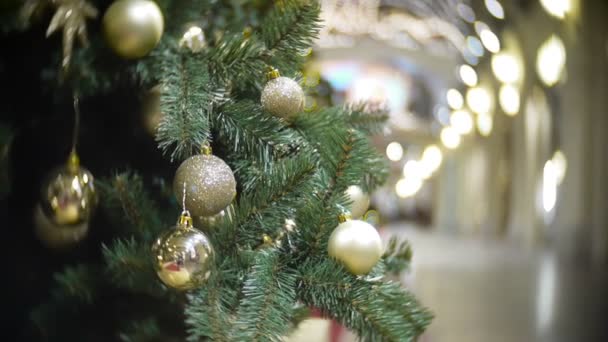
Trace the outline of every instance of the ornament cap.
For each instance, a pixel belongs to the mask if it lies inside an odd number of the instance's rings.
[[[243,31],[243,35],[244,39],[249,39],[251,37],[252,33],[253,32],[251,27],[250,26],[246,26]]]
[[[269,67],[268,70],[268,72],[266,74],[267,80],[269,81],[276,78],[280,77],[280,73],[279,73],[278,69],[277,69],[273,67]]]
[[[212,153],[212,149],[210,145],[206,143],[204,143],[201,147],[200,152],[201,154],[206,155],[211,155]]]
[[[184,211],[180,216],[178,221],[178,225],[181,227],[191,228],[193,226],[192,222],[192,218],[189,213],[190,212]]]
[[[343,223],[347,221],[352,219],[352,218],[351,214],[347,212],[344,212],[338,215],[338,219],[340,223]]]
[[[70,172],[74,173],[77,172],[80,166],[80,160],[75,150],[72,150],[68,158],[67,163],[67,168]]]

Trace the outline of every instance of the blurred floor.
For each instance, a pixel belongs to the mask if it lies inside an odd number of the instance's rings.
[[[405,281],[416,294],[423,304],[432,309],[436,317],[420,342],[464,342],[539,341],[608,341],[608,307],[605,294],[608,290],[608,271],[578,265],[561,263],[549,252],[524,250],[506,242],[457,237],[418,229],[403,224],[387,227],[383,235],[396,234],[406,237],[414,247],[414,258],[411,272],[405,276]]]

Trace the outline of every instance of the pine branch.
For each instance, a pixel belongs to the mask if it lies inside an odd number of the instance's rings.
[[[206,58],[214,81],[219,82],[240,82],[250,80],[254,83],[259,80],[263,80],[266,69],[266,65],[264,61],[266,53],[263,44],[258,41],[255,34],[249,37],[245,36],[241,33],[224,34],[220,44],[207,52]]]
[[[278,119],[263,112],[259,104],[249,101],[227,103],[219,109],[218,114],[214,116],[213,124],[219,132],[218,138],[230,145],[232,150],[239,155],[254,159],[260,165],[265,168],[272,162],[286,153],[291,147],[305,144],[297,133],[292,130],[287,129]]]
[[[96,186],[101,191],[102,205],[113,220],[115,224],[122,227],[121,233],[132,233],[142,238],[142,241],[151,242],[162,227],[156,206],[151,200],[148,194],[144,189],[143,180],[136,174],[128,171],[120,173],[111,178],[97,181]]]
[[[330,317],[335,319],[358,334],[360,339],[366,341],[413,341],[421,334],[432,319],[432,315],[418,304],[412,295],[395,283],[361,279],[350,274],[340,265],[326,258],[326,262],[318,263],[308,263],[302,267],[302,277],[299,283],[298,292],[298,298],[309,305],[318,308]]]
[[[381,133],[389,117],[387,111],[383,109],[371,108],[365,103],[361,103],[348,106],[345,109],[345,119],[348,124],[354,128],[366,134],[374,134]]]
[[[54,298],[59,301],[64,300],[61,298],[70,297],[76,299],[83,303],[90,304],[92,303],[96,296],[98,288],[102,286],[103,282],[99,277],[94,266],[90,265],[79,264],[75,266],[68,266],[60,273],[55,274],[54,278],[56,285],[53,291]]]
[[[150,341],[157,340],[158,336],[161,335],[157,320],[153,318],[148,318],[146,319],[132,322],[128,330],[124,332],[119,335],[120,340],[124,342],[133,342]]]
[[[296,276],[282,265],[279,253],[273,249],[264,249],[259,252],[242,290],[243,296],[236,315],[237,319],[233,328],[231,338],[235,341],[282,341],[290,326],[292,310],[295,303],[295,288]]]
[[[163,116],[159,124],[156,138],[160,149],[165,153],[170,155],[171,159],[184,159],[199,151],[201,146],[210,141],[210,132],[209,117],[214,107],[223,97],[223,92],[214,88],[207,70],[207,66],[201,59],[186,53],[181,53],[169,48],[159,61],[161,73],[161,95],[160,99]]]
[[[410,245],[408,241],[404,240],[400,242],[397,237],[391,237],[387,247],[383,256],[386,272],[390,274],[397,275],[408,269],[411,261],[412,255],[412,250]]]

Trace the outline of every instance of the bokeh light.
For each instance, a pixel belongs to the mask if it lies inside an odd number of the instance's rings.
[[[561,39],[557,35],[553,35],[539,47],[537,56],[536,65],[537,72],[542,82],[548,86],[553,86],[561,79],[566,61],[566,53],[564,45]]]
[[[453,89],[449,89],[446,93],[446,99],[449,106],[453,109],[460,109],[463,107],[464,103],[464,99],[461,93],[457,90],[452,88]]]
[[[488,136],[491,134],[493,127],[493,116],[487,113],[482,113],[484,114],[478,114],[476,118],[476,124],[478,132],[483,136]]]
[[[445,127],[441,130],[440,137],[442,143],[445,147],[449,149],[453,149],[457,148],[460,144],[461,140],[461,138],[458,132],[455,128],[448,126],[449,127]]]
[[[466,99],[468,107],[474,112],[478,114],[487,113],[491,111],[493,106],[493,102],[492,97],[490,93],[487,89],[480,87],[473,87],[468,90],[466,95]]]
[[[467,134],[471,132],[473,128],[473,119],[471,115],[468,111],[464,110],[459,110],[453,112],[450,119],[451,124],[454,129],[460,134]]]
[[[386,154],[389,160],[394,161],[400,161],[403,155],[403,149],[400,143],[396,142],[392,142],[387,145],[386,150]]]
[[[493,55],[491,63],[492,70],[496,78],[500,81],[504,83],[511,83],[520,82],[522,75],[522,69],[520,63],[514,55],[504,52]]]
[[[516,115],[519,111],[520,107],[520,97],[519,90],[514,86],[509,84],[505,84],[500,87],[499,93],[499,103],[504,113],[508,115],[512,116]]]
[[[541,5],[546,11],[548,13],[553,16],[561,19],[565,18],[566,14],[571,10],[571,0],[540,0]]]
[[[477,73],[474,68],[469,65],[465,64],[464,64],[460,66],[459,70],[459,74],[460,78],[464,84],[470,87],[473,87],[477,85],[478,79]]]

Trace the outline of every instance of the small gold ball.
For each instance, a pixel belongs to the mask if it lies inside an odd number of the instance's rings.
[[[205,234],[194,228],[181,225],[178,225],[160,236],[154,243],[152,247],[152,254],[154,267],[160,280],[167,286],[180,290],[189,290],[199,287],[204,284],[211,274],[214,252],[209,240]]]
[[[41,190],[41,208],[45,215],[54,223],[58,225],[77,225],[89,220],[97,204],[97,198],[92,174],[85,167],[67,165],[57,168],[50,172]]]
[[[269,80],[262,91],[261,102],[264,109],[272,114],[272,115],[286,119],[290,119],[303,110],[304,102],[304,92],[297,82],[287,77],[279,77]]]
[[[149,53],[160,41],[164,28],[164,21],[162,13],[158,6],[154,1],[146,0],[118,0],[111,5],[106,12],[103,18],[103,29],[106,40],[109,46],[119,55],[124,58],[131,59],[143,57]]]
[[[34,211],[34,220],[35,234],[42,243],[48,247],[54,249],[64,249],[72,246],[83,240],[87,235],[89,228],[89,222],[87,221],[78,224],[66,226],[67,225],[59,225],[50,220],[43,212],[41,206],[37,205]]]
[[[232,201],[236,195],[236,181],[230,167],[221,159],[213,155],[195,155],[184,161],[177,170],[175,176],[173,185],[174,193],[179,203],[181,203],[184,191],[184,184],[186,188],[185,202],[186,208],[194,216],[211,216],[217,214],[227,207]]]
[[[380,236],[374,227],[364,221],[356,220],[349,220],[338,225],[332,233],[328,242],[328,254],[339,261],[352,273],[356,275],[363,275],[368,273],[375,266],[382,256],[383,250],[382,242]]]
[[[346,194],[352,203],[350,207],[351,214],[353,219],[361,218],[366,212],[369,207],[370,201],[369,195],[362,190],[362,188],[356,185],[352,185],[347,188]]]

